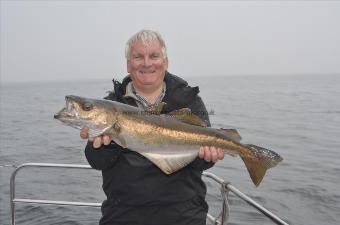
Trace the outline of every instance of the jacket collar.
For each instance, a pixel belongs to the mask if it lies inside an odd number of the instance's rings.
[[[166,91],[164,96],[163,101],[167,103],[163,108],[162,113],[167,113],[174,110],[187,107],[195,98],[199,92],[199,87],[190,87],[187,82],[183,79],[166,71],[164,78],[164,82],[166,83]],[[116,96],[118,101],[130,103],[124,100],[124,96],[126,92],[126,88],[131,79],[129,75],[123,79],[122,83],[119,82],[113,79],[114,88],[114,92]]]

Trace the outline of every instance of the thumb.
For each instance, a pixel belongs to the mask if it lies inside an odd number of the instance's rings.
[[[85,127],[83,127],[80,132],[80,137],[83,139],[87,139],[88,137],[89,128]]]

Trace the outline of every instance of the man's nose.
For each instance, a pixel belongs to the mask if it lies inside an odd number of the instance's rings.
[[[144,66],[151,66],[152,65],[152,61],[149,57],[145,57],[143,62]]]

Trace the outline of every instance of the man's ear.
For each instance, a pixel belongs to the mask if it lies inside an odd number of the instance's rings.
[[[131,67],[130,62],[131,61],[127,60],[127,71],[130,75]]]
[[[168,70],[168,58],[165,58],[165,70]]]

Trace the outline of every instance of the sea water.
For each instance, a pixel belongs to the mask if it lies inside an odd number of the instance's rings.
[[[209,170],[232,184],[290,224],[300,225],[307,224],[340,224],[340,98],[340,76],[331,75],[299,76],[252,76],[194,77],[185,78],[191,85],[200,87],[200,94],[210,114],[210,119],[213,127],[236,128],[241,135],[243,143],[251,143],[274,150],[284,158],[283,162],[268,171],[260,186],[255,188],[241,159],[228,156]],[[65,105],[64,96],[70,94],[94,98],[103,98],[112,88],[112,81],[108,80],[11,83],[1,83],[0,114],[1,121],[0,137],[0,225],[10,225],[9,183],[10,175],[15,169],[9,165],[18,165],[29,162],[87,164],[84,154],[85,141],[79,138],[79,131],[65,126],[53,118],[54,113]],[[38,168],[28,168],[18,173],[16,197],[23,198],[91,202],[102,202],[105,197],[101,188],[101,175],[99,171],[89,170]],[[101,215],[100,208],[40,205],[35,204],[16,204],[16,225],[44,225],[49,224],[84,225],[97,224]],[[229,224],[235,225],[248,224],[274,224],[270,220],[231,193],[229,197],[230,211]],[[210,214],[217,215],[221,207],[220,190],[211,180],[205,179],[208,187],[207,200],[210,206]]]

